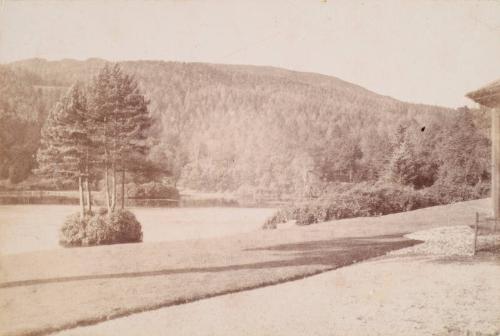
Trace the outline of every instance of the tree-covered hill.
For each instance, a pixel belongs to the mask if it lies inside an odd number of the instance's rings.
[[[208,190],[232,190],[260,187],[283,193],[301,193],[321,182],[374,180],[397,174],[395,155],[417,157],[419,162],[409,162],[418,176],[409,180],[416,188],[432,185],[449,170],[460,170],[460,167],[446,167],[443,157],[458,157],[457,143],[465,141],[479,156],[488,145],[484,130],[487,118],[476,111],[461,111],[433,106],[404,103],[330,76],[292,71],[270,67],[153,61],[128,61],[120,63],[124,71],[135,76],[145,94],[150,100],[149,108],[155,121],[150,140],[152,146],[151,159],[170,171],[172,180],[186,187]],[[0,84],[14,87],[0,96],[1,107],[8,103],[12,114],[25,119],[27,115],[42,122],[55,97],[77,80],[88,81],[106,61],[100,59],[51,61],[32,59],[4,65]],[[488,177],[488,156],[472,172],[477,181]],[[458,128],[463,138],[451,141]],[[25,100],[17,97],[11,104],[11,96],[32,98]],[[25,139],[17,139],[16,143],[23,143]],[[480,161],[471,155],[470,160]]]
[[[8,178],[15,183],[20,182],[28,176],[33,168],[35,163],[34,156],[39,146],[40,130],[47,115],[48,110],[54,105],[66,88],[52,87],[46,86],[41,78],[32,72],[21,69],[14,69],[0,65],[0,180]]]

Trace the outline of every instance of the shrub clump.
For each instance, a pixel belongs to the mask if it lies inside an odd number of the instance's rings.
[[[85,233],[86,225],[89,217],[82,218],[79,213],[75,213],[70,215],[66,218],[64,223],[60,230],[59,241],[60,245],[65,246],[81,246],[82,242],[85,238],[86,234]]]
[[[265,230],[272,230],[277,228],[277,224],[274,220],[273,222],[273,217],[271,217],[267,219],[262,226],[262,229]]]
[[[141,242],[143,235],[141,225],[138,221],[133,213],[127,210],[116,210],[108,214],[106,209],[101,209],[96,213],[87,214],[82,218],[79,213],[73,214],[67,217],[60,231],[60,236],[59,241],[60,245],[67,247],[82,246],[90,246],[111,244]]]
[[[131,183],[127,184],[126,191],[126,195],[128,198],[145,199],[172,199],[177,200],[180,198],[179,191],[175,187],[156,182],[148,182],[150,183],[139,184]]]
[[[263,228],[275,228],[277,224],[284,223],[291,220],[295,220],[297,225],[307,225],[330,220],[357,217],[377,216],[417,209],[438,204],[437,200],[429,196],[429,194],[418,191],[411,188],[398,185],[376,184],[361,183],[356,185],[349,189],[336,193],[330,193],[320,198],[307,203],[298,204],[278,210],[273,216],[266,221]]]
[[[422,192],[430,197],[434,199],[436,204],[448,204],[458,202],[465,201],[487,197],[490,193],[490,184],[483,182],[473,186],[469,185],[465,185],[456,184],[456,185],[444,183],[437,183],[429,188],[423,190]]]

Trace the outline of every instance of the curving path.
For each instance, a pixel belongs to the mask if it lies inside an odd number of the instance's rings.
[[[500,330],[500,264],[496,261],[487,260],[471,262],[443,260],[441,257],[406,257],[386,258],[354,265],[298,281],[200,301],[193,303],[138,314],[89,327],[73,329],[56,335],[62,336],[93,335],[272,335],[425,335],[498,335]]]

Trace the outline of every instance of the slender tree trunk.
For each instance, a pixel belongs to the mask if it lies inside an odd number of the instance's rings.
[[[83,191],[82,181],[82,177],[81,174],[78,178],[79,192],[80,213],[81,218],[84,218],[85,212],[84,198]]]
[[[84,215],[87,210],[87,201],[85,198],[85,180],[84,176],[80,173],[80,177],[78,179],[78,185],[82,184],[81,185],[81,192],[80,190],[80,186],[78,186],[80,196],[78,197],[82,199],[82,203],[81,206],[83,209],[83,213]]]
[[[108,212],[109,215],[111,212],[110,194],[109,189],[109,178],[108,167],[108,163],[106,159],[105,166],[105,192],[106,204]]]
[[[121,192],[122,196],[121,201],[121,209],[123,210],[125,207],[125,170],[123,167],[122,171],[121,188]]]
[[[108,212],[108,217],[111,213],[110,193],[109,190],[109,175],[108,171],[109,165],[109,154],[107,148],[107,129],[106,125],[107,119],[108,118],[104,117],[104,135],[103,140],[105,156],[104,160],[105,160],[104,164],[105,168],[105,192],[106,204]]]
[[[85,181],[85,186],[87,193],[87,201],[89,215],[92,211],[92,203],[91,190],[91,186],[89,182],[89,178],[87,177]]]
[[[114,126],[112,135],[113,139],[113,144],[112,167],[112,196],[111,207],[112,211],[114,211],[116,207],[117,192],[116,169],[116,165],[117,157],[116,159],[117,147],[118,126],[117,121],[117,114],[118,112],[115,105],[115,109],[113,112],[113,116],[114,116],[113,120]]]
[[[86,158],[86,173],[85,186],[87,193],[87,202],[89,215],[92,211],[92,206],[91,187],[89,181],[90,177],[89,160],[89,151],[87,147]]]
[[[111,192],[112,192],[111,206],[111,210],[114,211],[116,204],[116,167],[115,160],[113,160],[112,165],[112,188]]]

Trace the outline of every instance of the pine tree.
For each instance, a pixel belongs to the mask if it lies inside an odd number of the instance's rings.
[[[411,145],[408,141],[403,141],[400,146],[396,148],[391,157],[388,168],[388,177],[390,181],[402,185],[414,185],[415,180],[418,178],[418,169],[417,162],[414,156],[414,151]]]
[[[147,132],[151,124],[147,101],[141,93],[134,78],[123,73],[118,65],[111,66],[105,65],[85,92],[81,84],[75,84],[50,113],[42,131],[41,147],[37,158],[39,165],[38,173],[57,179],[77,179],[80,192],[80,201],[82,216],[85,212],[85,203],[89,204],[87,211],[91,212],[92,197],[90,188],[92,179],[99,177],[99,169],[103,172],[106,205],[110,214],[115,209],[117,202],[117,172],[121,172],[121,207],[124,208],[125,182],[126,172],[142,167],[148,153]],[[84,198],[84,190],[88,191]]]
[[[109,171],[111,162],[110,143],[112,136],[111,114],[113,107],[111,81],[111,68],[106,64],[99,72],[93,81],[89,88],[89,128],[93,142],[97,150],[96,153],[99,162],[98,166],[103,169],[104,180],[105,200],[109,214],[111,211],[111,199],[109,179]]]
[[[74,85],[49,114],[48,118],[41,132],[41,146],[37,154],[38,170],[38,174],[53,178],[67,180],[77,180],[78,182],[81,215],[84,216],[85,212],[85,202],[83,193],[84,183],[87,179],[89,169],[88,152],[90,145],[90,139],[88,139],[85,119],[87,114],[87,102],[82,85],[78,83]],[[89,193],[88,200],[89,208],[91,199]]]
[[[147,107],[148,103],[140,91],[134,78],[123,73],[117,64],[113,66],[106,65],[99,73],[92,84],[90,98],[91,120],[94,125],[93,137],[100,150],[101,160],[104,172],[104,183],[108,213],[114,211],[117,201],[117,172],[121,172],[121,207],[124,207],[125,182],[126,170],[133,170],[137,162],[143,162],[146,158],[148,148],[146,131],[151,125],[151,121]]]
[[[127,170],[133,170],[137,166],[137,162],[141,163],[146,161],[149,147],[147,141],[147,132],[152,123],[147,106],[148,103],[143,95],[142,95],[134,78],[123,73],[118,65],[115,65],[113,69],[113,78],[116,86],[115,90],[117,99],[113,116],[115,124],[115,131],[114,138],[115,142],[114,153],[114,159],[115,165],[113,169],[114,175],[118,169],[122,172],[121,181],[121,208],[124,209],[125,191],[125,178]],[[116,206],[116,178],[113,179],[115,200],[113,205]]]
[[[475,124],[471,111],[466,108],[459,110],[459,114],[454,117],[453,123],[446,134],[447,140],[439,150],[440,157],[442,162],[439,172],[439,182],[451,185],[466,186],[474,186],[489,179],[490,171],[490,142],[485,135],[480,132]]]

